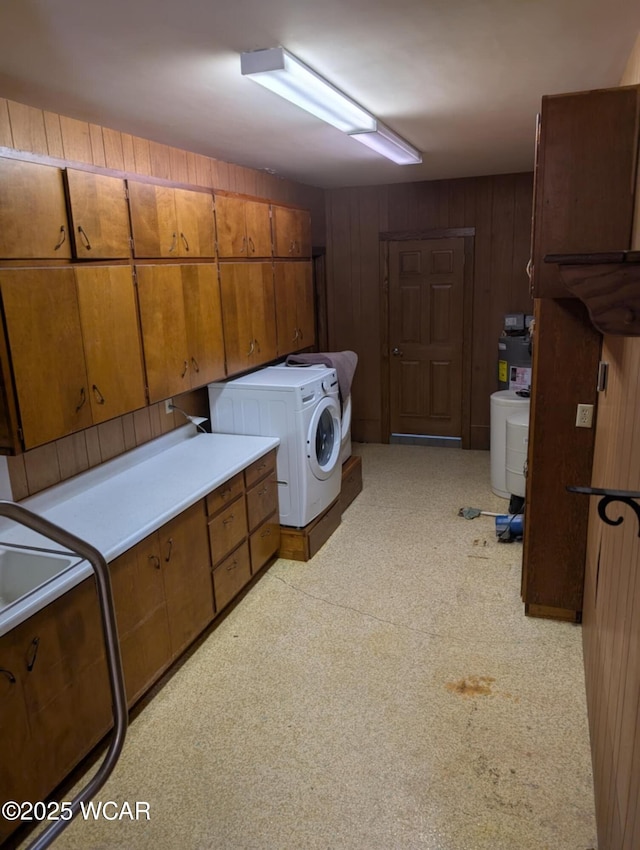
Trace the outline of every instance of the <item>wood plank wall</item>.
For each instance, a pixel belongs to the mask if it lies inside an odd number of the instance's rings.
[[[489,397],[497,388],[497,343],[505,312],[533,312],[525,266],[529,260],[533,179],[532,172],[484,177],[327,190],[327,287],[329,346],[331,350],[353,349],[360,359],[353,387],[353,413],[352,436],[356,441],[383,442],[390,436],[382,432],[381,393],[382,340],[380,330],[382,292],[379,253],[379,233],[466,227],[476,228],[472,327],[465,329],[472,339],[471,420],[471,447],[489,448]]]
[[[640,845],[640,545],[638,522],[632,509],[616,504],[610,507],[608,513],[611,517],[624,516],[623,524],[616,527],[605,525],[596,514],[597,499],[593,498],[590,507],[583,616],[583,640],[586,687],[591,741],[599,850],[636,850]],[[610,364],[607,391],[599,396],[592,485],[640,492],[640,339],[604,336],[602,359]],[[627,85],[640,83],[640,36],[620,84]],[[640,250],[640,209],[636,206],[633,247]]]
[[[313,245],[323,246],[325,242],[324,190],[283,179],[265,172],[232,164],[149,140],[0,98],[0,155],[3,148],[33,154],[33,158],[51,157],[68,164],[85,164],[214,189],[224,190],[301,206],[311,211]],[[179,413],[167,415],[162,402],[35,449],[16,457],[6,458],[14,499],[20,500],[129,450],[186,423]],[[193,414],[208,415],[206,391],[197,391],[174,400],[177,405]]]

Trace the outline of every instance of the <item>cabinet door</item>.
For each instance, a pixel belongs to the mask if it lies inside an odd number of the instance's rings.
[[[16,639],[19,643],[24,661],[23,682],[31,733],[39,748],[37,779],[39,793],[48,793],[90,750],[108,729],[111,719],[111,701],[98,604],[94,578],[89,578],[16,628]]]
[[[212,195],[207,192],[199,192],[190,190],[174,189],[174,193],[178,238],[178,255],[182,257],[215,257],[215,252],[213,201]]]
[[[142,541],[110,564],[110,569],[127,697],[130,706],[152,684],[171,661],[172,656],[159,548],[159,538],[157,532]]]
[[[220,291],[216,264],[181,265],[188,346],[191,388],[195,388],[225,377],[224,345]]]
[[[271,263],[249,264],[249,275],[251,298],[251,309],[252,329],[256,350],[252,356],[257,365],[264,363],[277,358],[277,340],[273,267]]]
[[[129,266],[94,266],[75,269],[78,298],[93,422],[99,423],[146,405],[141,345],[132,272]]]
[[[245,201],[239,198],[215,195],[215,204],[216,228],[218,247],[218,257],[228,257],[245,258],[247,254],[247,240],[245,218]]]
[[[145,364],[150,404],[191,389],[189,358],[181,269],[178,265],[137,266],[138,294]]]
[[[33,447],[89,426],[92,422],[75,280],[73,268],[0,270],[0,284],[25,448]]]
[[[242,589],[251,579],[251,572],[249,548],[249,544],[245,541],[230,555],[215,568],[212,573],[212,579],[215,597],[216,610],[218,614]]]
[[[246,370],[258,364],[256,348],[252,326],[252,297],[251,282],[249,274],[253,264],[225,263],[220,265],[220,276],[222,311],[227,372],[229,375]]]
[[[283,356],[300,348],[296,304],[296,290],[293,264],[281,263],[274,263],[274,276],[277,334],[277,347],[279,356]]]
[[[66,173],[76,256],[81,259],[128,258],[131,254],[129,216],[124,179],[71,169],[67,169]]]
[[[272,253],[272,242],[270,209],[269,204],[252,201],[245,201],[245,215],[247,242],[247,257],[270,257]]]
[[[69,237],[62,172],[59,168],[32,163],[0,158],[0,183],[2,187],[2,202],[0,206],[0,257],[7,259],[19,258],[32,259],[67,259],[71,257],[71,242]]]
[[[174,188],[133,181],[128,181],[128,186],[131,221],[134,243],[134,256],[142,258],[174,258],[179,256],[179,241],[174,192]]]
[[[312,267],[310,262],[293,263],[295,280],[297,325],[299,333],[298,344],[300,348],[306,348],[315,344],[315,306]]]
[[[311,257],[310,214],[305,210],[283,207],[272,205],[274,240],[274,256],[283,257]]]
[[[160,531],[160,552],[173,658],[177,657],[182,651],[208,624],[213,618],[213,596],[210,578],[211,561],[210,557],[205,502],[201,500],[165,525]]]
[[[15,639],[15,630],[0,638],[0,727],[2,731],[3,753],[0,762],[0,797],[4,800],[22,801],[37,798],[31,796],[33,786],[37,748],[34,745],[31,737],[22,680],[26,670],[22,647]],[[15,823],[0,817],[0,843],[17,827]]]

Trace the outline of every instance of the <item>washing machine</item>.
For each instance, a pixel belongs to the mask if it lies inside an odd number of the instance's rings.
[[[319,364],[299,369],[284,369],[280,367],[268,367],[234,380],[209,384],[210,419],[213,432],[279,437],[280,443],[277,454],[277,473],[281,525],[304,528],[339,496],[341,484],[341,433],[338,383],[335,370]]]

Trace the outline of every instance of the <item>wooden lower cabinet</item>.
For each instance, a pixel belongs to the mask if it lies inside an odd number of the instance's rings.
[[[276,451],[273,450],[247,467],[242,475],[223,485],[206,498],[209,512],[209,535],[213,565],[212,578],[216,609],[219,613],[245,586],[250,580],[278,552],[280,536],[276,474]],[[234,496],[230,504],[224,502]]]
[[[109,563],[128,705],[135,703],[214,619],[214,609],[218,614],[279,550],[278,500],[270,495],[275,483],[276,455],[273,450]],[[107,733],[112,723],[111,699],[95,580],[90,577],[0,638],[0,726],[4,748],[0,764],[0,799],[5,800],[44,800]],[[0,819],[0,843],[19,825]],[[248,500],[255,500],[250,526],[247,517]]]
[[[4,751],[0,764],[0,796],[4,800],[43,800],[80,761],[108,730],[111,719],[111,704],[107,671],[102,642],[101,622],[94,581],[91,577],[43,609],[0,639],[0,713]],[[10,834],[18,824],[0,819],[0,841]]]

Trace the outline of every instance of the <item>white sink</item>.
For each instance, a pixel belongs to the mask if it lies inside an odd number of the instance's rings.
[[[68,569],[77,564],[81,560],[78,556],[70,554],[56,554],[36,552],[4,548],[0,546],[0,611],[29,595],[59,576]]]

